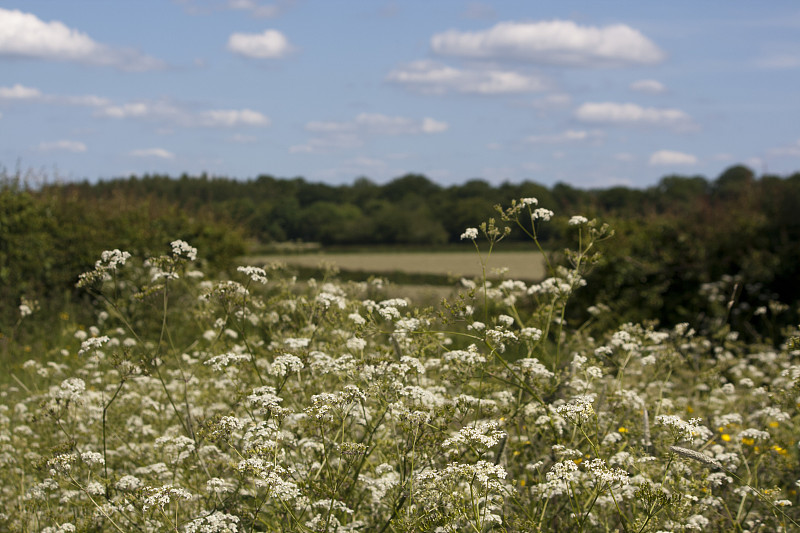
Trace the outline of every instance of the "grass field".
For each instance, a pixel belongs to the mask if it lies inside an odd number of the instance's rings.
[[[471,278],[482,275],[481,262],[476,252],[472,251],[456,252],[384,252],[289,254],[261,255],[248,257],[246,262],[250,264],[262,264],[275,261],[306,268],[316,268],[325,263],[336,265],[341,271],[386,274],[400,272],[410,274],[422,274]],[[537,252],[494,252],[487,262],[487,275],[494,278],[492,269],[502,267],[508,268],[507,277],[533,281],[542,279],[545,275],[544,259]]]

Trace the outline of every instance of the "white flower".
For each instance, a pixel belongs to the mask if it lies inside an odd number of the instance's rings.
[[[539,220],[548,221],[551,219],[554,214],[553,211],[546,209],[542,208],[538,208],[532,212],[531,217],[533,221]]]
[[[471,227],[466,229],[464,233],[461,234],[460,239],[462,240],[467,239],[474,240],[479,236],[477,228]]]
[[[192,261],[196,260],[197,254],[197,249],[191,246],[186,242],[182,240],[176,240],[171,243],[172,251],[174,255],[179,256],[183,255]]]
[[[81,348],[78,353],[78,355],[82,355],[87,352],[98,349],[104,344],[110,341],[109,336],[102,336],[100,337],[95,337],[89,338],[82,342]]]
[[[520,204],[524,206],[534,205],[538,205],[538,199],[533,197],[527,197],[525,198],[521,198],[520,200]]]
[[[252,281],[264,284],[266,284],[268,281],[265,270],[263,268],[251,266],[241,266],[237,268],[237,271],[241,272],[248,276]]]
[[[573,226],[585,224],[589,221],[588,220],[585,216],[576,215],[571,217],[568,223],[571,226]]]
[[[129,475],[125,475],[119,479],[115,485],[118,490],[125,492],[131,492],[135,491],[139,489],[143,486],[143,482],[135,476]]]
[[[191,493],[182,488],[175,488],[170,483],[161,487],[148,487],[144,490],[150,495],[145,499],[142,509],[146,512],[149,508],[157,507],[163,510],[165,506],[169,504],[172,498],[177,499],[190,500],[192,497]]]

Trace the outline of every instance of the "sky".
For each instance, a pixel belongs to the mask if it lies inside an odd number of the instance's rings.
[[[549,186],[561,181],[580,188],[649,187],[667,175],[702,175],[712,180],[733,164],[746,164],[759,174],[787,175],[800,170],[800,4],[795,0],[548,1],[407,0],[394,2],[358,0],[0,0],[0,169],[33,173],[52,181],[95,180],[146,174],[206,174],[247,180],[262,174],[343,185],[363,176],[381,184],[408,173],[420,173],[445,186],[480,178],[492,183],[534,181]]]

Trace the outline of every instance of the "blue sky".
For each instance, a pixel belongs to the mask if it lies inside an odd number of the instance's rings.
[[[246,179],[262,174],[346,184],[363,175],[381,184],[411,171],[447,185],[479,177],[495,184],[531,180],[550,185],[560,181],[580,187],[650,186],[667,174],[700,175],[713,179],[731,164],[744,163],[760,173],[788,174],[800,169],[800,3],[793,1],[642,1],[476,2],[472,1],[172,0],[11,0],[0,2],[0,164],[10,171],[32,169],[54,180],[105,179],[136,173],[207,174]]]

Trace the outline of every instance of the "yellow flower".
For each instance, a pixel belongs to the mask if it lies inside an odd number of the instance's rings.
[[[786,449],[781,447],[778,445],[773,445],[771,449],[782,455],[786,455],[788,453]]]
[[[619,433],[628,433],[628,429],[624,427],[619,427],[618,430]]]
[[[513,452],[513,456],[517,456],[521,454],[520,453],[518,450]]]
[[[520,486],[523,487],[526,485],[526,481],[523,479],[521,480],[520,481]]]
[[[751,438],[742,438],[742,443],[746,445],[751,446],[754,444],[755,440]]]
[[[731,440],[731,436],[728,434],[723,434],[721,437],[723,441],[727,442]]]
[[[691,406],[687,406],[687,408],[686,408],[688,413],[691,414],[695,411],[694,410]]]
[[[581,458],[576,458],[578,459],[573,459],[573,462],[577,465],[581,463],[583,459]]]
[[[768,424],[770,428],[775,428],[779,427],[779,423],[776,421],[772,421]]]

